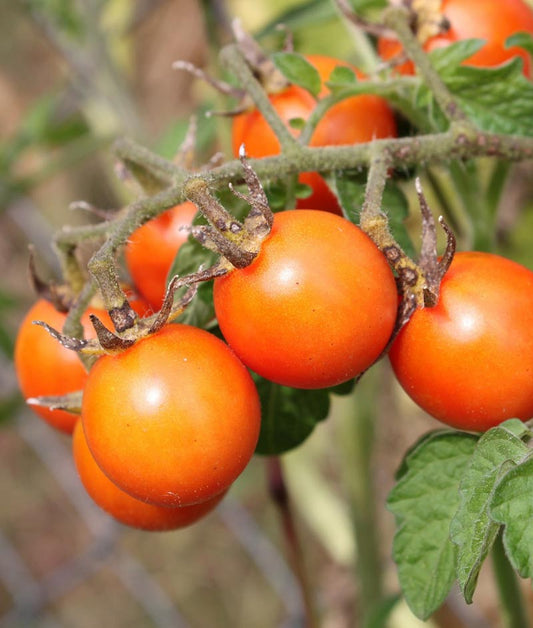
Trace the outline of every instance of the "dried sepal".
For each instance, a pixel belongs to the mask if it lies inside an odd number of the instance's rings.
[[[45,407],[51,410],[63,410],[77,415],[81,414],[82,399],[83,391],[76,391],[59,396],[45,396],[31,397],[26,399],[26,403],[32,406]]]
[[[90,320],[95,330],[100,347],[104,350],[105,353],[118,353],[130,347],[135,343],[134,339],[125,338],[114,333],[107,329],[107,328],[95,314],[90,314]]]
[[[112,321],[116,331],[120,333],[132,328],[135,324],[138,318],[138,316],[131,306],[125,294],[124,295],[124,300],[121,306],[110,309],[108,313]]]
[[[233,193],[247,202],[251,208],[244,222],[245,228],[252,233],[264,232],[265,235],[270,232],[273,223],[274,217],[269,205],[267,196],[261,183],[257,175],[249,163],[247,157],[244,143],[239,147],[239,157],[243,170],[244,179],[249,191],[249,195],[244,195],[230,187]]]
[[[84,355],[93,355],[102,353],[96,340],[79,339],[63,334],[45,322],[40,320],[36,320],[31,322],[42,327],[56,340],[63,346],[68,349]]]
[[[419,267],[424,277],[425,283],[423,294],[424,307],[433,307],[438,301],[441,282],[453,259],[455,251],[455,237],[450,228],[441,217],[439,221],[447,236],[447,246],[443,257],[440,261],[437,252],[437,238],[435,221],[423,192],[419,178],[416,178],[415,184],[422,216],[422,245],[419,263]]]

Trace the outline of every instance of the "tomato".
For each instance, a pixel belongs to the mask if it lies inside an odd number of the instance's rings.
[[[82,406],[82,421],[89,446],[98,464],[110,479],[133,497],[161,506],[185,506],[209,500],[227,489],[248,464],[257,443],[260,424],[260,404],[255,386],[248,372],[226,344],[206,331],[186,325],[169,324],[160,331],[142,339],[120,354],[103,356],[92,367],[85,387]]]
[[[260,253],[248,267],[231,271],[214,281],[214,302],[216,315],[224,337],[244,364],[263,377],[280,384],[300,388],[319,388],[332,386],[353,378],[371,365],[384,349],[393,329],[397,306],[397,291],[392,273],[384,257],[368,236],[352,223],[331,213],[304,209],[275,213],[272,231],[263,242]]]
[[[517,56],[523,59],[525,76],[531,76],[531,65],[529,56],[526,50],[518,47],[505,48],[505,42],[508,37],[519,32],[527,32],[533,34],[533,12],[524,0],[443,0],[441,10],[452,26],[446,33],[429,39],[424,47],[427,52],[463,39],[476,38],[487,40],[485,45],[463,63],[469,65],[483,67],[497,66]],[[395,40],[380,38],[378,42],[378,51],[383,58],[390,59],[401,52],[401,45]],[[414,66],[410,61],[396,68],[403,74],[414,74]]]
[[[196,505],[180,507],[167,507],[148,504],[132,497],[120,489],[105,475],[96,462],[88,446],[83,429],[82,422],[78,420],[73,435],[73,455],[78,472],[83,485],[87,492],[97,505],[120,522],[131,527],[152,531],[171,530],[184,527],[197,521],[213,510],[226,494],[223,492],[211,499]]]
[[[197,211],[193,203],[185,202],[166,211],[154,219],[149,221],[133,232],[125,248],[125,257],[127,266],[132,279],[138,291],[150,304],[155,311],[160,309],[166,290],[166,281],[169,270],[180,247],[188,239],[188,231],[182,227],[190,226]]]
[[[24,398],[61,395],[83,389],[87,377],[87,373],[76,353],[62,346],[58,341],[51,337],[43,327],[32,324],[36,320],[41,320],[58,330],[62,329],[67,315],[56,310],[52,304],[44,299],[39,299],[30,309],[23,320],[18,331],[15,345],[14,362],[18,382]],[[62,410],[51,410],[45,407],[31,406],[32,410],[51,425],[64,432],[71,433],[77,420],[78,416]],[[89,313],[94,313],[107,325],[112,328],[112,323],[106,310],[90,307],[82,318],[85,337],[94,339],[95,333],[89,318]],[[138,313],[145,314],[147,307],[145,303],[137,299],[132,299],[131,304]]]
[[[509,418],[528,419],[533,416],[533,272],[516,263],[496,255],[474,252],[457,253],[441,284],[439,301],[435,307],[417,310],[395,340],[388,354],[394,371],[401,385],[416,403],[434,417],[447,424],[460,429],[483,431]]]
[[[310,142],[310,146],[342,145],[366,142],[376,138],[395,137],[397,133],[393,113],[384,99],[373,95],[360,95],[345,99],[329,109],[316,127]],[[240,146],[244,143],[248,156],[255,158],[260,158],[279,154],[280,146],[277,138],[260,112],[256,108],[234,117],[232,129],[232,143],[235,156],[237,156]],[[316,101],[308,91],[293,85],[279,93],[270,95],[270,100],[280,117],[288,124],[291,119],[298,118],[307,119],[316,105]],[[314,193],[309,197],[298,201],[298,208],[320,209],[340,214],[342,212],[336,198],[320,175],[313,172],[300,175],[300,182],[310,185]],[[327,81],[334,68],[340,65],[351,68],[360,79],[364,77],[358,70],[339,60],[319,55],[310,55],[305,58],[316,67],[323,82]],[[324,84],[320,96],[326,96],[329,90]],[[291,128],[292,133],[296,136],[299,132]]]

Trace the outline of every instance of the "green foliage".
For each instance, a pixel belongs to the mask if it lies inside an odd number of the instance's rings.
[[[487,556],[499,530],[499,525],[492,520],[489,510],[494,491],[502,476],[526,457],[529,451],[522,438],[531,434],[520,421],[513,420],[490,430],[480,438],[460,486],[461,504],[451,524],[450,532],[452,541],[458,546],[457,555],[457,578],[466,601],[471,603],[481,565]]]
[[[533,578],[533,528],[532,524],[533,516],[533,457],[530,453],[521,463],[510,470],[502,479],[496,488],[491,503],[491,515],[496,522],[504,525],[503,542],[508,557],[511,563],[521,576],[525,578]]]
[[[328,389],[314,390],[301,390],[278,385],[257,376],[254,377],[261,400],[262,412],[261,430],[256,453],[266,455],[276,455],[281,454],[301,444],[312,432],[317,424],[328,416],[330,404]]]
[[[396,517],[397,525],[393,548],[393,555],[398,567],[399,578],[405,598],[414,614],[421,619],[427,619],[444,601],[453,583],[455,576],[455,558],[456,548],[449,538],[450,523],[459,505],[459,484],[467,468],[477,441],[474,436],[464,433],[441,430],[426,438],[407,455],[405,473],[391,492],[388,499],[388,507]]]
[[[313,96],[317,97],[321,89],[322,85],[320,76],[316,68],[301,55],[296,53],[283,52],[273,53],[272,58],[276,66],[282,73],[286,77],[289,82],[297,85],[309,91]]]
[[[522,73],[522,60],[518,58],[495,68],[480,68],[459,64],[479,48],[481,40],[464,40],[443,48],[434,50],[429,56],[447,87],[470,119],[482,130],[491,132],[529,136],[533,135],[533,85]],[[422,86],[418,95],[419,103],[426,101],[429,105],[432,98],[427,87]]]

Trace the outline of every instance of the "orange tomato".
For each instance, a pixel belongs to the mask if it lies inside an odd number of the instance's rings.
[[[138,291],[149,303],[155,311],[159,310],[166,292],[166,281],[169,270],[180,247],[188,239],[188,231],[182,228],[190,226],[197,211],[193,203],[185,202],[166,211],[156,218],[149,221],[132,233],[125,248],[125,257],[127,266],[132,279]]]
[[[120,522],[128,526],[149,531],[161,531],[178,529],[189,525],[204,517],[215,508],[224,496],[224,492],[205,502],[189,506],[179,507],[165,507],[148,504],[132,497],[120,489],[105,475],[96,462],[88,446],[83,430],[82,422],[78,420],[73,435],[73,456],[82,483],[87,492],[97,505]]]

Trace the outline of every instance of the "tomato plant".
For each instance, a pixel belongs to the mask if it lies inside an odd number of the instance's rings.
[[[125,248],[125,257],[128,269],[135,286],[141,295],[147,300],[154,310],[160,309],[165,294],[167,275],[174,259],[180,247],[188,238],[188,232],[185,228],[190,226],[196,213],[196,208],[190,201],[176,206],[164,212],[157,217],[149,221],[132,233]]]
[[[177,507],[158,506],[146,503],[134,498],[119,488],[105,475],[96,462],[88,446],[83,429],[82,423],[79,419],[74,429],[72,443],[74,460],[82,483],[87,492],[96,504],[120,522],[131,527],[152,531],[173,530],[187,526],[199,520],[213,510],[224,497],[224,492],[202,503],[189,506]]]
[[[321,119],[314,130],[310,142],[311,146],[343,145],[365,142],[375,138],[396,137],[396,125],[393,113],[386,101],[380,97],[373,95],[358,95],[344,100],[332,106]],[[232,142],[234,154],[238,156],[240,146],[244,143],[248,156],[257,158],[275,155],[280,152],[279,141],[261,113],[256,108],[234,117],[232,129]],[[317,103],[314,97],[306,90],[295,84],[278,93],[269,95],[271,102],[283,121],[288,125],[291,119],[307,119]],[[342,213],[338,201],[321,176],[313,172],[300,174],[299,181],[312,187],[312,195],[298,201],[297,207]],[[336,66],[350,67],[361,80],[365,76],[356,69],[336,59],[320,55],[308,55],[306,58],[318,71],[323,84],[320,96],[326,95],[329,91],[324,84]],[[291,129],[294,135],[298,135],[298,130]]]
[[[391,334],[395,320],[397,299],[394,277],[384,257],[368,237],[357,227],[343,218],[326,212],[307,210],[279,212],[275,215],[272,231],[263,242],[259,255],[248,267],[234,270],[214,282],[214,302],[217,319],[224,336],[239,357],[249,368],[268,379],[284,385],[302,388],[321,388],[335,385],[353,378],[371,365],[383,350]]]
[[[441,284],[439,300],[437,306],[418,310],[396,338],[388,355],[398,380],[409,395],[427,412],[444,423],[463,430],[484,431],[510,418],[530,419],[533,415],[533,281],[533,272],[518,264],[496,255],[476,252],[457,253]]]
[[[486,40],[482,48],[466,60],[465,64],[482,67],[497,66],[517,56],[522,59],[526,76],[531,75],[531,64],[529,54],[525,49],[515,46],[506,47],[505,42],[508,37],[519,32],[533,33],[533,11],[524,0],[443,0],[440,10],[450,24],[449,30],[441,35],[429,38],[423,47],[429,52],[457,41],[473,38]],[[387,60],[401,53],[401,45],[396,41],[381,37],[378,42],[379,53]],[[399,71],[411,75],[414,71],[414,66],[410,61],[398,67]]]
[[[26,399],[32,397],[61,395],[83,389],[87,377],[87,373],[78,356],[72,351],[64,347],[47,333],[41,326],[34,325],[32,321],[41,320],[57,330],[62,330],[67,314],[59,311],[48,301],[41,298],[29,309],[18,330],[15,346],[14,361],[18,382],[23,395]],[[66,411],[31,405],[32,410],[51,425],[64,432],[71,433],[78,417]],[[100,308],[89,308],[81,320],[86,338],[96,337],[89,316],[92,312],[105,324],[112,326],[111,320],[107,312]],[[131,299],[131,305],[141,315],[146,313],[147,305],[140,299]]]
[[[91,370],[83,395],[82,418],[89,446],[98,464],[110,479],[133,497],[161,506],[185,506],[206,501],[226,490],[247,465],[254,451],[259,432],[260,412],[258,395],[249,373],[224,343],[209,333],[191,326],[171,324],[157,333],[140,340],[124,352],[101,357]]]

